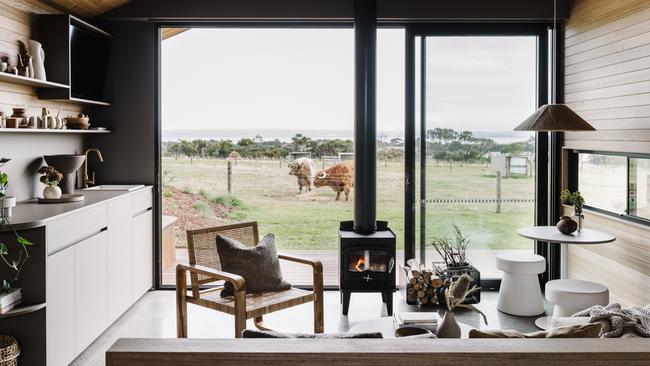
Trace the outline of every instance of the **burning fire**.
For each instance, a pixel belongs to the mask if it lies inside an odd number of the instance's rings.
[[[363,258],[359,258],[355,266],[353,267],[359,272],[363,272],[365,269],[365,261]]]

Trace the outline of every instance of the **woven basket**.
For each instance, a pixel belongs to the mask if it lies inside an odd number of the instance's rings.
[[[0,366],[18,366],[18,358],[20,351],[17,340],[13,337],[5,335],[0,335]]]

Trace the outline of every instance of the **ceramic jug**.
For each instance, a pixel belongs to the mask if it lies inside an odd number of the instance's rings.
[[[37,79],[45,81],[47,80],[46,75],[44,63],[45,59],[45,54],[43,49],[41,43],[34,40],[30,40],[29,43],[30,50],[33,58],[33,67],[34,73],[33,77]]]

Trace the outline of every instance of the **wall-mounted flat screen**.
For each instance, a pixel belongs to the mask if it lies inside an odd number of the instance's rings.
[[[102,34],[87,29],[83,27],[71,24],[70,28],[71,66],[71,96],[74,98],[97,101],[103,101],[108,60],[110,49],[110,38]]]

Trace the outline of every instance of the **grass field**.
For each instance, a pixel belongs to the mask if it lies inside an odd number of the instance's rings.
[[[227,196],[227,164],[225,160],[209,159],[195,159],[192,163],[187,159],[166,158],[162,159],[166,185],[202,195],[215,201],[238,205],[240,209],[231,210],[226,220],[235,222],[240,221],[255,220],[259,222],[261,234],[271,232],[275,234],[278,246],[283,249],[335,249],[337,245],[337,229],[339,221],[353,219],[353,201],[334,201],[335,193],[329,188],[315,188],[309,193],[298,194],[298,188],[295,177],[288,175],[286,164],[281,164],[277,161],[240,161],[233,165],[232,187],[234,199]],[[531,241],[517,237],[516,229],[533,224],[533,203],[503,204],[501,214],[495,214],[495,203],[456,203],[438,204],[428,203],[426,207],[426,233],[427,241],[450,232],[452,222],[460,226],[472,243],[470,247],[474,249],[531,249]],[[438,167],[431,161],[427,166],[427,199],[494,199],[496,194],[496,177],[490,176],[488,167],[475,165],[453,166],[451,173],[447,165]],[[404,176],[403,162],[389,162],[387,168],[382,161],[378,166],[377,197],[378,219],[389,221],[391,228],[398,234],[398,247],[403,248]],[[502,195],[504,199],[529,199],[534,197],[534,179],[529,177],[516,178],[503,178]],[[205,204],[199,203],[193,206],[197,215],[213,215]]]

